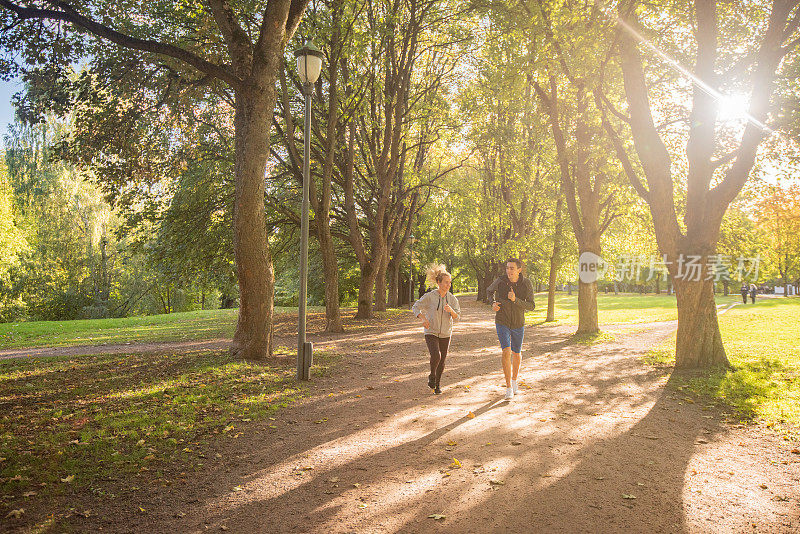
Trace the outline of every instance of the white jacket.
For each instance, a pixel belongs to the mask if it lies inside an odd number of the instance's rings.
[[[438,289],[434,289],[424,294],[421,298],[416,301],[412,307],[412,313],[417,316],[423,312],[431,325],[423,330],[426,335],[434,335],[440,338],[449,338],[452,333],[452,329],[454,321],[450,313],[444,310],[445,303],[450,305],[457,316],[457,320],[461,318],[461,312],[458,300],[452,293],[447,292],[444,297],[440,296]]]

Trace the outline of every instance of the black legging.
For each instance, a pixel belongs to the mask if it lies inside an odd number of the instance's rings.
[[[439,387],[442,374],[444,369],[446,357],[449,345],[450,338],[439,338],[434,335],[424,335],[430,355],[430,363],[431,375],[434,375],[436,387]]]

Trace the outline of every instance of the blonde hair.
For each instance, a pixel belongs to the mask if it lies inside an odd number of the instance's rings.
[[[448,272],[444,264],[429,264],[426,269],[428,282],[432,285],[437,285],[442,280],[444,276],[449,276],[452,280],[452,275]]]

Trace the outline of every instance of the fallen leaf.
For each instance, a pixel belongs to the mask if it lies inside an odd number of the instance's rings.
[[[8,518],[15,518],[19,519],[25,511],[24,507],[19,509],[15,509],[10,511],[5,517]]]
[[[446,518],[446,515],[442,514],[431,514],[427,517],[430,518],[431,518],[435,520],[442,520]]]
[[[516,440],[511,442],[512,445],[517,446],[522,445],[522,442]]]
[[[236,486],[232,488],[232,491],[236,492],[240,492],[242,491],[242,487],[240,486]]]
[[[458,445],[459,444],[455,441],[451,440],[447,443],[448,446],[452,446],[453,447]]]
[[[61,481],[65,483],[70,483],[74,480],[75,476],[74,474],[72,475],[68,475],[67,477],[63,478],[61,478]]]
[[[460,469],[462,466],[461,462],[458,459],[454,458],[453,457],[453,461],[449,466],[449,468],[456,469]]]
[[[361,484],[359,483],[353,483],[353,487],[355,488],[359,488]]]
[[[506,482],[495,479],[493,479],[489,481],[490,485],[497,486],[505,485],[505,483]]]
[[[762,489],[767,489],[767,485],[766,484],[762,484],[758,486]]]
[[[363,509],[368,507],[368,504],[366,503],[360,503],[358,506],[358,508]]]
[[[475,418],[475,414],[474,413],[470,411],[467,416],[467,417],[471,419],[471,418]]]
[[[35,491],[28,491],[23,494],[23,497],[27,497],[25,498],[31,497],[36,495],[38,493]]]
[[[633,495],[626,494],[622,494],[622,498],[624,499],[628,499],[630,500],[635,499],[637,498]]]
[[[225,531],[229,530],[228,529],[228,527],[224,525],[221,525],[220,528],[220,530]]]
[[[339,482],[339,478],[337,477],[331,477],[333,478],[329,478],[328,481],[330,483],[337,483]]]

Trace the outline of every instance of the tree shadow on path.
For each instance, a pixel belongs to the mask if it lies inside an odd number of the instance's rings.
[[[176,519],[168,512],[126,523],[128,528],[148,527],[153,532],[195,532],[223,528],[236,532],[668,532],[714,531],[715,504],[726,496],[699,497],[696,488],[709,493],[709,482],[695,484],[690,469],[694,457],[725,431],[716,409],[708,409],[673,388],[664,372],[640,363],[644,333],[621,335],[617,341],[587,347],[568,343],[571,328],[535,328],[527,332],[522,394],[511,403],[499,401],[503,390],[493,326],[481,307],[465,305],[465,323],[455,337],[445,376],[448,380],[444,395],[431,397],[423,385],[426,377],[425,350],[414,322],[407,321],[377,335],[362,331],[333,376],[318,381],[311,397],[301,405],[283,412],[277,429],[257,432],[240,442],[239,453],[200,474],[186,492],[175,491],[163,501],[180,507],[184,515]],[[433,513],[446,516],[438,521],[429,517]],[[662,331],[652,341],[661,341]]]

